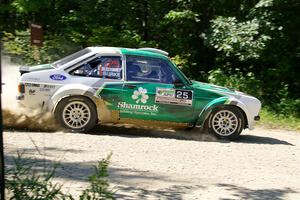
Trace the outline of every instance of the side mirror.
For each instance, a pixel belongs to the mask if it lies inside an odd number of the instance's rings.
[[[178,79],[177,79],[173,82],[175,88],[176,87],[180,87],[184,86],[184,82],[183,84],[182,81]]]

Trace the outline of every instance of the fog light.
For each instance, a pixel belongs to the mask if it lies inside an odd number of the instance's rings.
[[[260,120],[260,116],[255,116],[254,119],[255,121],[259,121]]]

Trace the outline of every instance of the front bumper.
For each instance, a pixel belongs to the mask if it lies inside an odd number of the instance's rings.
[[[259,116],[255,116],[254,119],[255,121],[259,121],[260,120],[260,116],[258,115]]]

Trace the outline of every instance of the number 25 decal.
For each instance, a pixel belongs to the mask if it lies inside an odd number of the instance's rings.
[[[192,100],[193,92],[189,90],[176,90],[175,93],[175,98],[179,99]]]

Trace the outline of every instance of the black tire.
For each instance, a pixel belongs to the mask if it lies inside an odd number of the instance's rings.
[[[216,107],[211,113],[208,119],[206,124],[206,128],[208,132],[216,136],[217,138],[224,139],[234,140],[238,138],[244,128],[245,124],[245,120],[242,111],[238,108],[234,106],[219,106],[221,107]]]
[[[55,110],[54,115],[59,124],[64,128],[73,132],[84,132],[88,131],[94,127],[97,123],[98,119],[97,118],[97,113],[96,108],[94,104],[89,98],[82,96],[73,96],[62,99],[57,105]]]

